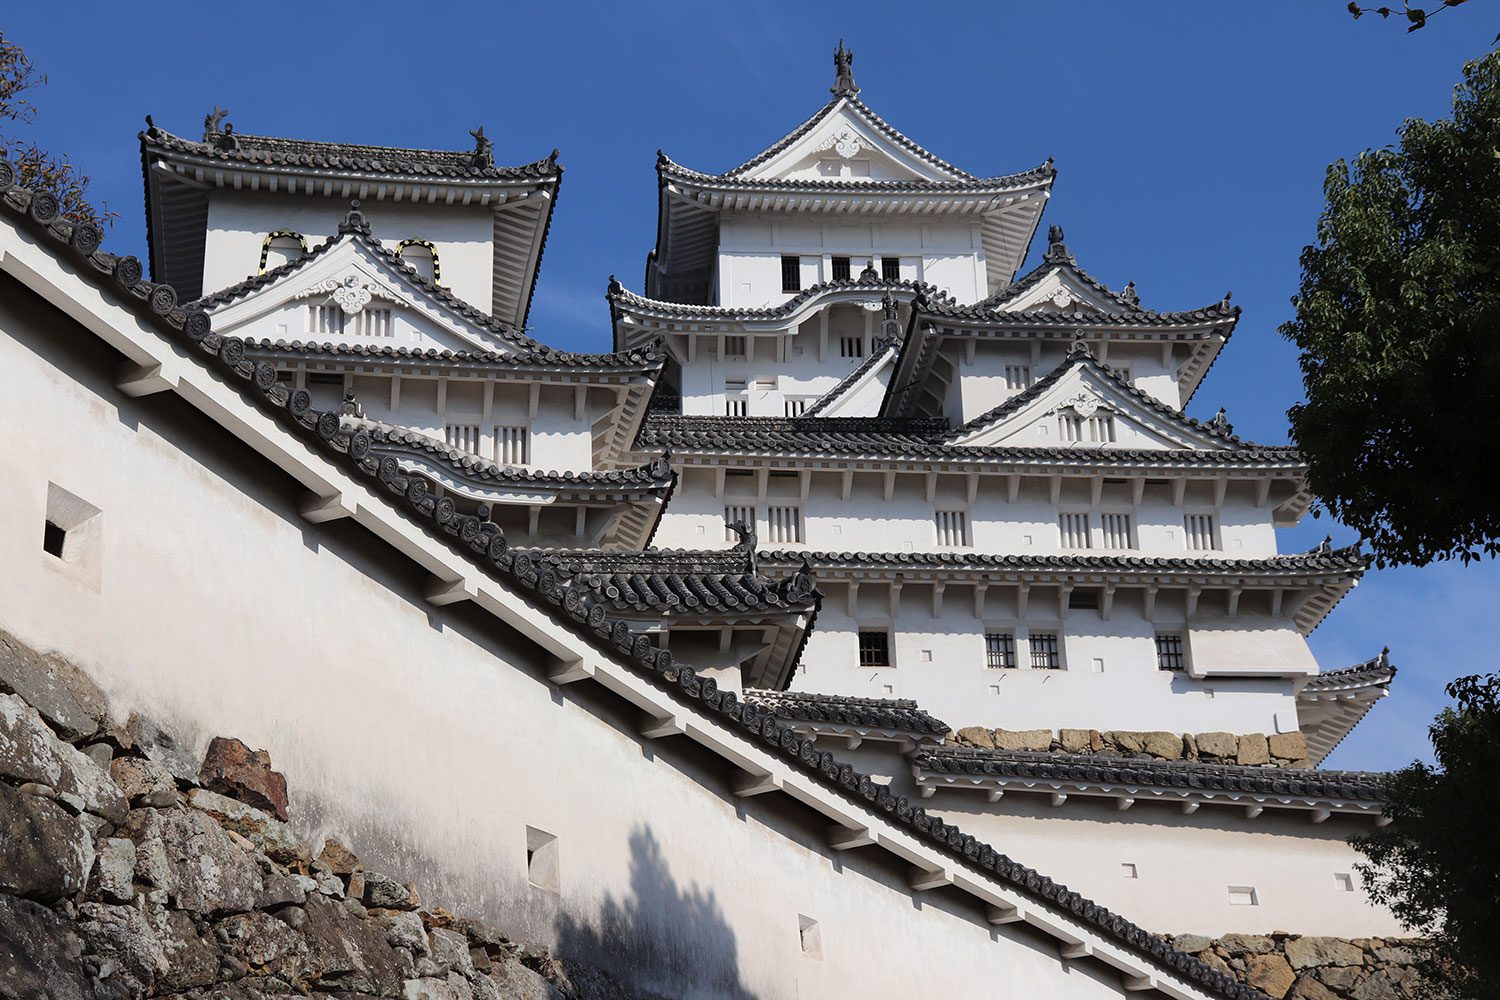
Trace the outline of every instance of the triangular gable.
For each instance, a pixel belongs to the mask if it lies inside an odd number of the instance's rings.
[[[969,447],[1061,447],[1151,450],[1225,450],[1240,444],[1222,423],[1202,424],[1136,389],[1100,363],[1080,341],[1060,367],[1022,393],[952,432],[945,443]]]
[[[878,180],[944,182],[972,179],[972,176],[925,151],[892,128],[855,98],[837,97],[807,121],[760,154],[723,175],[750,180],[812,180],[835,181]]]
[[[493,330],[471,321],[433,293],[423,280],[388,252],[357,232],[343,232],[308,256],[203,301],[217,329],[246,339],[293,340],[456,351],[516,354],[519,346]],[[322,306],[342,317],[343,332],[330,332],[314,311]]]
[[[877,346],[868,359],[837,385],[813,404],[803,415],[827,417],[877,417],[885,395],[887,386],[894,370],[897,346],[893,340]]]
[[[1041,264],[1019,280],[991,296],[984,304],[997,311],[1006,312],[1040,311],[1069,313],[1083,312],[1129,313],[1142,311],[1132,282],[1122,291],[1116,292],[1079,267],[1074,256],[1066,247],[1062,227],[1054,225],[1049,228],[1048,247]]]

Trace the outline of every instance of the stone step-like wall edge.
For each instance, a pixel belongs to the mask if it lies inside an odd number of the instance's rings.
[[[1304,735],[1300,732],[1267,735],[1263,733],[1235,734],[1226,732],[1182,733],[1158,731],[1101,730],[1080,728],[1013,730],[972,726],[949,734],[949,743],[986,749],[1141,757],[1163,760],[1184,760],[1245,766],[1308,769],[1313,767]]]

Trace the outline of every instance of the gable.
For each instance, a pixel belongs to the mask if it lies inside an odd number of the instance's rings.
[[[998,407],[957,430],[947,443],[972,447],[1062,447],[1151,450],[1219,450],[1231,447],[1229,442],[1169,408],[1132,389],[1091,359],[1064,363],[1064,367]]]
[[[486,351],[513,355],[515,346],[447,309],[400,266],[353,234],[345,234],[301,261],[246,283],[244,293],[223,292],[205,303],[216,329],[241,338],[394,347],[415,350]]]
[[[1013,299],[997,304],[996,309],[1007,312],[1040,312],[1066,314],[1119,311],[1120,303],[1101,293],[1099,289],[1084,281],[1070,268],[1055,267],[1038,281]]]
[[[820,399],[808,410],[807,414],[828,417],[873,417],[878,415],[893,371],[896,355],[895,345],[891,344],[877,350],[870,360],[858,368]]]
[[[866,114],[854,103],[841,99],[832,103],[814,122],[800,130],[781,150],[737,176],[754,180],[849,181],[873,180],[942,182],[956,179],[956,174],[946,171],[897,142],[874,116]]]

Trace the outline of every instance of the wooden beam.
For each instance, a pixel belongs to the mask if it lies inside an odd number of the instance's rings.
[[[935,871],[922,868],[914,868],[909,872],[908,884],[911,889],[918,891],[925,891],[938,888],[952,884],[952,876],[945,870],[940,869]]]
[[[1024,919],[1022,911],[1014,904],[987,904],[985,912],[987,922],[993,925],[1002,925],[1017,922]]]
[[[334,520],[353,516],[354,510],[345,504],[342,492],[329,497],[323,497],[312,493],[299,506],[299,514],[310,523],[323,523]]]
[[[128,397],[138,398],[177,388],[174,384],[161,376],[161,365],[139,366],[127,362],[117,366],[115,374],[115,386]]]
[[[984,617],[984,611],[988,588],[987,584],[979,583],[974,586],[974,611],[973,615],[976,620],[982,620]]]
[[[566,660],[559,658],[547,670],[548,679],[554,684],[565,685],[588,679],[593,676],[593,670],[580,659]]]
[[[749,797],[779,790],[780,785],[779,780],[769,774],[762,774],[742,773],[734,778],[732,783],[733,793],[740,797]]]
[[[664,718],[648,716],[639,729],[640,734],[647,739],[656,739],[683,734],[684,731],[674,718],[668,717]]]
[[[849,850],[874,845],[876,841],[868,827],[858,827],[853,829],[836,824],[829,828],[828,835],[828,844],[831,849],[838,851]]]

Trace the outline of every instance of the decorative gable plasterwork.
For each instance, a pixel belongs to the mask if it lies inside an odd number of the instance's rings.
[[[1119,412],[1118,408],[1106,402],[1096,395],[1086,390],[1082,390],[1074,395],[1062,401],[1058,406],[1044,412],[1044,416],[1054,415],[1066,409],[1070,409],[1081,418],[1088,419],[1101,409],[1110,412]]]
[[[860,136],[848,124],[844,124],[822,140],[816,147],[817,151],[825,151],[831,148],[841,157],[847,159],[852,157],[861,151],[864,147]]]
[[[357,315],[375,299],[394,304],[403,304],[401,299],[393,295],[384,287],[364,279],[356,274],[349,274],[341,278],[328,278],[318,282],[299,293],[296,298],[301,299],[325,295],[333,300],[347,316]]]

